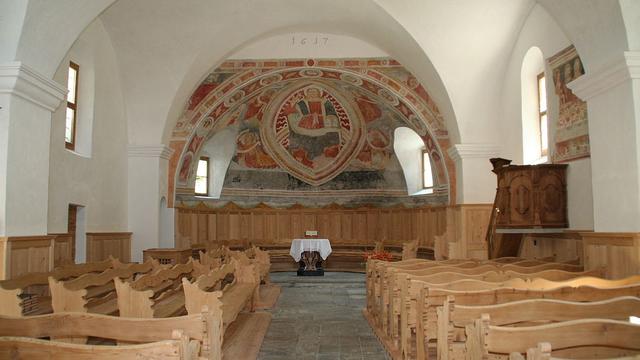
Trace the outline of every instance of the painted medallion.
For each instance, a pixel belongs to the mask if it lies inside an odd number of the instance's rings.
[[[349,163],[362,147],[364,142],[364,123],[357,107],[350,103],[347,97],[342,96],[340,92],[323,82],[313,81],[294,85],[285,91],[271,103],[267,112],[266,121],[261,128],[261,136],[264,141],[266,150],[280,166],[302,181],[317,186],[330,181],[347,167]]]

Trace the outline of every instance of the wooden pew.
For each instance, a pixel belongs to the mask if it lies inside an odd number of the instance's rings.
[[[523,282],[518,286],[514,285],[515,281],[511,280],[510,286],[475,290],[445,289],[431,286],[418,280],[411,280],[411,292],[403,286],[402,296],[400,340],[400,351],[408,356],[412,356],[414,346],[417,359],[422,359],[428,356],[426,349],[429,344],[437,338],[437,308],[443,306],[448,296],[454,296],[456,304],[465,305],[490,305],[527,299],[544,298],[571,301],[598,301],[623,296],[640,296],[640,276],[635,276],[630,278],[608,282],[603,279],[598,279],[599,284],[591,286],[584,284],[583,280],[560,282],[552,282],[544,280],[536,285],[530,285],[535,282]],[[415,341],[411,341],[413,328],[416,335]],[[419,288],[419,294],[414,295]]]
[[[485,261],[469,260],[451,260],[437,261],[418,259],[414,259],[397,262],[390,262],[371,260],[367,261],[367,310],[375,314],[375,310],[371,309],[376,306],[380,307],[380,296],[386,291],[386,283],[391,276],[387,272],[394,272],[421,271],[434,267],[449,266],[459,268],[475,268],[482,265],[498,267],[505,271],[512,270],[516,270],[525,267],[529,268],[528,272],[537,272],[547,269],[554,269],[578,272],[583,270],[582,266],[572,264],[573,261],[566,263],[552,263],[541,260],[525,260],[514,258],[507,258],[503,259],[494,259]],[[425,272],[420,275],[426,275]]]
[[[261,281],[268,285],[270,284],[270,271],[271,265],[269,252],[261,250],[259,247],[253,246],[244,252],[254,263],[258,268],[260,275]]]
[[[147,319],[116,317],[83,313],[59,313],[21,318],[0,316],[0,358],[41,359],[49,358],[72,359],[84,358],[89,359],[180,359],[191,360],[195,358],[217,360],[222,360],[220,331],[221,319],[204,307],[198,314],[164,319]],[[72,344],[36,339],[45,337],[56,338],[85,338],[90,336],[130,343],[144,343],[139,345],[114,346],[84,345]]]
[[[640,314],[640,298],[634,297],[621,297],[595,302],[575,302],[547,299],[533,299],[503,303],[494,305],[475,306],[471,305],[456,305],[454,297],[448,296],[442,307],[437,307],[437,345],[438,359],[442,360],[453,359],[462,359],[466,357],[465,346],[466,339],[465,332],[465,327],[471,325],[483,314],[489,314],[491,321],[490,325],[503,326],[520,326],[530,324],[537,325],[541,322],[555,322],[573,320],[584,318],[597,318],[626,321],[631,315]]]
[[[131,278],[138,274],[147,273],[159,269],[160,265],[154,260],[150,260],[142,264],[122,264],[117,267],[98,273],[86,274],[68,281],[58,280],[53,277],[49,277],[49,287],[51,291],[52,299],[52,307],[54,312],[86,312],[102,314],[115,314],[118,310],[114,282],[114,278]]]
[[[246,308],[253,312],[255,308],[255,304],[258,299],[259,277],[258,271],[253,264],[241,264],[237,259],[232,259],[230,263],[212,271],[208,274],[199,277],[196,281],[192,282],[185,278],[182,279],[185,298],[185,306],[189,314],[197,313],[204,305],[213,311],[220,309],[225,329],[234,321],[240,312]],[[233,280],[228,284],[229,275],[233,275]]]
[[[84,264],[76,264],[59,267],[50,272],[29,273],[14,279],[0,281],[0,315],[13,316],[22,316],[43,314],[52,312],[51,298],[49,288],[49,276],[59,280],[66,280],[90,273],[101,272],[113,267],[115,263],[113,258],[104,261]]]
[[[599,269],[587,272],[571,272],[563,269],[579,270],[572,265],[568,266],[561,263],[549,263],[538,265],[520,267],[514,264],[499,265],[495,264],[485,264],[474,267],[467,267],[467,263],[460,263],[461,267],[455,266],[434,266],[416,270],[407,270],[399,271],[393,268],[388,269],[382,281],[380,298],[372,309],[373,313],[385,333],[397,334],[396,324],[391,317],[399,317],[400,291],[402,284],[414,279],[421,280],[433,284],[447,282],[434,276],[438,274],[455,273],[451,280],[457,279],[464,279],[466,275],[471,278],[477,276],[486,277],[485,281],[498,282],[516,278],[524,279],[531,278],[547,278],[563,280],[585,275],[592,276],[602,276],[603,270]]]
[[[590,358],[607,358],[625,356],[640,356],[640,325],[636,325],[623,321],[604,319],[586,319],[574,320],[536,326],[519,327],[499,326],[490,325],[491,321],[489,314],[483,314],[481,318],[476,320],[473,325],[467,326],[467,359],[512,359],[523,358],[517,354],[526,353],[529,349],[537,347],[538,343],[545,342],[549,344],[543,351],[550,355],[550,349],[559,350],[564,350],[560,356],[567,356],[573,358],[577,356],[581,358],[588,354]]]
[[[117,305],[121,316],[147,318],[163,318],[181,315],[185,312],[185,299],[182,287],[182,278],[190,279],[201,275],[202,267],[198,268],[199,261],[191,259],[185,264],[178,264],[170,268],[164,269],[141,277],[134,281],[123,280],[118,278],[114,279],[117,296]],[[204,270],[209,268],[205,265]]]

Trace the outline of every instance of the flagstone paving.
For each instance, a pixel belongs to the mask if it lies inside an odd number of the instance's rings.
[[[272,320],[258,356],[258,360],[326,360],[333,359],[356,360],[382,360],[389,359],[362,314],[362,310],[365,306],[365,275],[360,273],[348,273],[328,272],[322,277],[298,277],[294,272],[271,273],[271,280],[282,287],[282,292],[274,310],[272,310]]]

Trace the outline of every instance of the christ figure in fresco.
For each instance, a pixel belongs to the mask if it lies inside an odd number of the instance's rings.
[[[333,105],[329,100],[322,97],[322,91],[318,88],[314,87],[310,87],[304,90],[304,96],[289,108],[287,112],[287,116],[290,126],[293,131],[303,135],[315,137],[324,135],[330,132],[335,132],[339,131],[339,123],[336,110]]]

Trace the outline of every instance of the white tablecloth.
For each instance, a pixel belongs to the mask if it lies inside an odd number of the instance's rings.
[[[293,239],[291,244],[290,251],[290,255],[294,258],[296,262],[300,261],[302,252],[307,251],[318,251],[323,260],[329,256],[332,251],[330,243],[328,239],[317,239]]]

